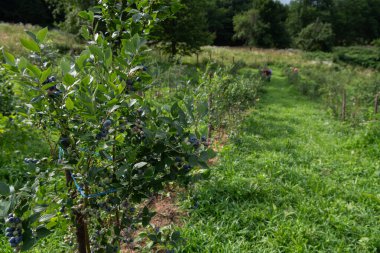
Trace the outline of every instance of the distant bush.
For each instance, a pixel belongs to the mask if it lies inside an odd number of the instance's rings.
[[[356,46],[354,47],[339,47],[334,49],[334,62],[341,62],[352,65],[357,66],[368,68],[380,69],[380,55],[378,47],[374,47],[366,46],[368,47],[360,46]]]
[[[331,51],[334,43],[334,35],[331,24],[327,23],[323,23],[318,21],[315,22],[302,29],[298,36],[296,40],[296,44],[302,49],[308,51]]]
[[[13,111],[14,107],[13,98],[14,95],[11,83],[7,82],[6,77],[1,68],[0,70],[0,114],[6,116],[10,115]]]
[[[371,44],[374,46],[379,47],[380,49],[380,38],[373,40]]]

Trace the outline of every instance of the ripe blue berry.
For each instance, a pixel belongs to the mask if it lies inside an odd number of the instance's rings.
[[[19,237],[15,237],[15,243],[18,244],[22,242],[23,237],[21,236],[17,236]]]
[[[7,227],[5,231],[6,232],[14,232],[14,228],[8,227]]]
[[[9,243],[13,244],[11,243],[16,243],[16,238],[15,237],[11,237],[9,240]]]
[[[109,128],[110,127],[112,123],[111,120],[107,119],[103,124],[103,128]]]

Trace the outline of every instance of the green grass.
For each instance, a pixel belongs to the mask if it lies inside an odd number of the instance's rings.
[[[29,25],[18,24],[0,23],[0,48],[2,47],[13,54],[17,56],[24,55],[28,53],[21,44],[20,39],[28,37],[25,31],[30,31],[35,32],[42,28],[41,27]],[[48,42],[56,49],[61,53],[76,52],[85,47],[78,42],[74,35],[70,34],[54,29],[49,29]]]
[[[284,77],[276,75],[267,90],[258,109],[251,111],[245,120],[241,135],[224,148],[220,155],[220,165],[214,169],[211,179],[197,186],[193,193],[193,199],[191,203],[197,206],[191,213],[190,219],[181,231],[188,242],[180,251],[187,252],[380,252],[380,228],[379,161],[362,150],[353,148],[349,143],[352,136],[358,133],[349,126],[331,118],[317,102],[312,102],[298,95],[296,91],[288,85]]]
[[[347,64],[355,66],[360,66],[366,68],[380,69],[380,51],[378,47],[374,47],[368,46],[367,47],[361,46],[353,46],[351,47],[338,47],[334,49],[334,53],[335,53],[334,57],[336,61],[340,61]]]

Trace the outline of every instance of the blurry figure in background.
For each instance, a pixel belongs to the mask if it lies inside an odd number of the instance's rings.
[[[294,84],[298,83],[299,79],[299,69],[296,67],[290,67],[286,72],[288,77],[288,81],[293,84]]]
[[[262,79],[267,81],[270,82],[272,73],[272,70],[270,69],[266,66],[262,69],[260,69],[260,74]]]

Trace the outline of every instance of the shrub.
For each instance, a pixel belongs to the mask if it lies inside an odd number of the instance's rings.
[[[331,24],[327,23],[323,23],[317,20],[315,23],[312,23],[303,29],[302,29],[297,38],[296,43],[301,49],[309,51],[331,51],[333,45],[334,39],[334,35]]]

